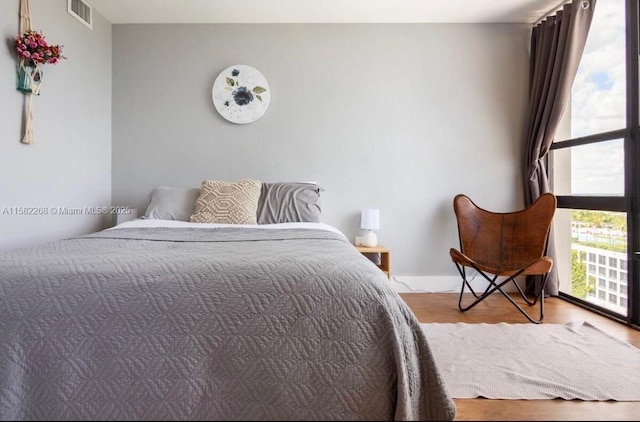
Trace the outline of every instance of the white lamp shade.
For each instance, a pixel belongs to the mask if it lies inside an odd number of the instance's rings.
[[[362,209],[361,218],[361,229],[371,230],[375,230],[379,229],[380,220],[379,219],[379,209]]]

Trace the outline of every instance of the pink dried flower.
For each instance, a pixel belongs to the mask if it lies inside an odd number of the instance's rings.
[[[48,45],[43,35],[35,31],[29,31],[18,35],[15,40],[16,50],[20,58],[29,60],[36,63],[45,63],[56,64],[62,59],[67,59],[61,53],[62,46],[58,45]]]

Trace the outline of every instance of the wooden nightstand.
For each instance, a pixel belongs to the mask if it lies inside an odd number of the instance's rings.
[[[388,279],[390,280],[390,250],[382,246],[379,245],[374,247],[355,246],[358,251],[366,256],[370,254],[375,254],[379,255],[380,263],[376,265],[386,274]]]

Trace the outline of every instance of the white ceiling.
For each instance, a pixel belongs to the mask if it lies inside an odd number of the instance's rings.
[[[560,0],[86,0],[111,22],[116,24],[127,23],[376,23],[418,23],[422,22],[437,23],[487,23],[506,22],[533,23],[546,13],[563,2]]]

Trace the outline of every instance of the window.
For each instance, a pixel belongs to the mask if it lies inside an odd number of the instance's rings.
[[[627,293],[627,286],[622,284],[620,284],[619,294],[620,293],[622,295],[626,295]]]
[[[553,190],[558,199],[558,209],[554,220],[555,238],[558,254],[560,277],[560,296],[588,308],[596,309],[616,317],[626,317],[635,324],[640,323],[640,304],[623,302],[616,294],[607,295],[606,290],[625,292],[630,300],[639,300],[640,276],[626,268],[635,251],[640,252],[640,214],[632,207],[633,199],[640,196],[640,144],[632,141],[640,138],[640,77],[638,58],[640,38],[638,2],[631,0],[609,0],[597,3],[584,51],[571,91],[571,102],[563,117],[565,121],[552,146],[549,160]],[[574,250],[587,254],[587,275],[598,275],[597,299],[571,283],[571,275],[583,270],[567,259]],[[611,282],[601,283],[603,278],[608,278]],[[626,315],[630,310],[635,310],[633,315]]]
[[[605,279],[599,278],[598,281],[598,286],[601,288],[605,289],[607,285],[607,283]]]
[[[620,298],[619,302],[621,307],[626,308],[627,306],[627,298],[621,297]]]

